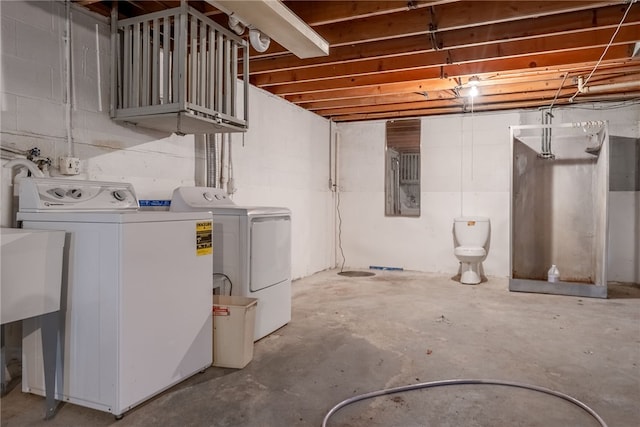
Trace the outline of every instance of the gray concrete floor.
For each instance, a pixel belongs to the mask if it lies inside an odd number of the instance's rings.
[[[293,318],[291,323],[255,344],[253,361],[243,370],[212,368],[187,380],[128,412],[120,422],[109,414],[69,404],[63,405],[53,420],[43,422],[44,398],[21,393],[19,384],[2,399],[2,426],[278,426],[320,426],[327,411],[343,399],[374,390],[422,382],[460,378],[493,379],[530,384],[562,392],[582,401],[598,413],[609,426],[640,426],[640,288],[628,285],[612,286],[608,300],[508,292],[507,278],[494,278],[475,286],[464,286],[445,276],[412,272],[376,271],[375,277],[361,278],[341,277],[334,270],[319,273],[293,283]],[[440,387],[385,396],[357,403],[336,412],[328,426],[598,426],[596,420],[570,402],[533,391],[487,385]]]

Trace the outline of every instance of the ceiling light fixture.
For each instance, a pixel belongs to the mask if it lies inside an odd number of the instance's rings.
[[[470,78],[469,77],[468,84],[470,88],[468,95],[473,98],[479,94],[478,88],[479,78],[476,76],[474,76]]]

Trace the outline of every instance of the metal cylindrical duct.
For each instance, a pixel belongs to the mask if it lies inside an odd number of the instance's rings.
[[[220,182],[220,188],[226,191],[227,190],[228,176],[228,145],[229,147],[228,132],[221,135],[221,159]]]
[[[206,187],[217,187],[217,179],[216,181],[217,173],[217,157],[215,141],[215,135],[210,134],[206,134],[205,146],[206,168]]]

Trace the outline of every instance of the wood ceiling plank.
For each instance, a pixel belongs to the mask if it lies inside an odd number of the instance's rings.
[[[398,94],[430,92],[450,89],[458,84],[453,78],[443,79],[407,81],[372,86],[348,88],[343,90],[330,90],[290,95],[284,98],[295,104],[313,102],[341,101],[357,98],[382,96]],[[543,79],[562,79],[566,73],[570,78],[580,75],[588,75],[594,67],[593,62],[582,66],[575,64],[571,66],[571,70],[563,71],[538,69],[501,72],[485,74],[478,74],[481,80],[481,84],[497,82],[503,82],[507,84],[518,83],[529,79],[533,82]],[[637,60],[626,64],[620,64],[616,61],[611,63],[601,63],[593,78],[601,75],[606,76],[628,75],[635,76],[640,75],[640,65]]]
[[[412,81],[410,80],[385,84],[381,84],[370,86],[347,88],[340,90],[332,90],[328,88],[324,91],[299,93],[283,96],[284,98],[293,103],[330,100],[345,99],[370,96],[395,94],[399,94],[411,92],[419,92],[435,90],[434,86],[438,86],[438,90],[445,90],[454,87],[456,83],[451,79],[418,79]]]
[[[535,54],[528,57],[518,57],[514,58],[485,61],[480,61],[462,64],[445,66],[445,75],[452,76],[467,76],[477,74],[505,71],[525,70],[529,69],[540,68],[551,70],[570,70],[575,67],[582,68],[591,64],[595,64],[602,54],[603,49],[599,48],[589,48],[555,53]],[[629,58],[630,45],[614,45],[609,48],[602,61],[614,61],[620,64],[625,64],[631,62]]]
[[[340,77],[332,79],[299,83],[289,83],[270,87],[269,91],[277,95],[283,96],[316,91],[326,91],[329,87],[333,90],[340,90],[363,86],[373,86],[395,82],[466,76],[485,73],[505,72],[511,70],[524,70],[538,68],[561,67],[567,64],[575,64],[583,67],[586,63],[595,63],[602,53],[602,48],[589,48],[566,52],[532,55],[512,58],[491,60],[482,60],[461,64],[448,65],[440,68],[436,67],[405,71],[397,71],[352,77]],[[604,60],[616,60],[623,64],[629,57],[629,49],[627,45],[611,46]]]
[[[369,113],[355,114],[340,116],[332,116],[331,119],[335,122],[347,122],[369,120],[396,119],[402,118],[461,113],[470,113],[470,107],[467,103],[463,105],[453,105],[450,107],[434,108],[430,109],[428,108],[415,110],[386,112],[380,113]],[[475,112],[535,108],[549,105],[549,100],[532,100],[528,101],[520,101],[496,103],[480,105],[474,105],[473,110]],[[639,96],[640,92],[631,92],[626,95],[622,95],[619,99],[633,99]],[[570,100],[566,99],[559,99],[554,105],[558,106],[570,104]]]
[[[615,5],[621,5],[624,11],[624,1],[604,1],[598,2],[586,1],[499,1],[462,1],[457,3],[442,5],[435,7],[435,23],[438,30],[460,28],[476,26],[480,22],[484,25],[533,18],[537,18],[554,15]]]
[[[437,32],[437,38],[443,49],[459,48],[505,41],[525,40],[554,35],[571,34],[579,38],[592,31],[607,28],[613,33],[622,16],[619,5],[591,11],[583,11],[541,18],[532,18],[521,21],[503,23],[471,30],[463,29]],[[275,57],[251,58],[250,74],[270,73],[279,70],[285,70],[309,67],[320,64],[338,64],[349,61],[380,57],[392,57],[405,54],[430,52],[434,50],[426,33],[374,42],[341,46],[331,46],[329,57],[313,58],[301,60],[290,54]],[[623,26],[640,26],[640,6],[631,9]]]
[[[579,22],[586,22],[588,27],[597,26],[593,14],[600,6],[602,11],[609,10],[620,19],[624,10],[622,2],[540,2],[472,1],[470,2],[458,2],[427,8],[404,11],[350,21],[348,25],[340,23],[317,26],[313,28],[326,40],[330,43],[331,48],[348,45],[415,35],[426,35],[433,33],[438,41],[442,32],[465,28],[468,34],[474,35],[474,27],[512,22],[517,28],[517,22],[524,20],[534,20],[555,22],[554,17],[560,20],[559,24],[568,22],[572,19],[562,15],[574,15],[570,12],[579,13]],[[284,52],[271,47],[265,54],[255,56],[257,58]],[[437,23],[430,25],[433,20],[432,9],[438,19]],[[515,9],[513,3],[521,6]],[[464,9],[464,13],[456,11]],[[640,6],[634,5],[632,9]],[[459,22],[464,18],[464,23]]]
[[[534,18],[525,20],[485,26],[478,28],[465,28],[455,31],[442,32],[437,35],[441,50],[449,47],[479,45],[499,40],[516,39],[523,39],[541,37],[548,35],[573,34],[578,33],[576,37],[581,37],[590,31],[602,28],[612,28],[611,36],[614,32],[613,28],[617,26],[625,13],[618,5],[601,9],[583,11],[567,14],[554,15],[542,18]],[[640,5],[632,7],[623,25],[632,26],[640,24]]]
[[[353,1],[319,1],[315,0],[307,1],[297,1],[284,1],[285,5],[310,26],[316,26],[348,21],[397,12],[454,2],[456,0],[426,1],[415,1],[409,2],[405,0],[399,1],[387,1],[381,0],[369,1],[365,0]]]
[[[428,92],[426,97],[420,93],[411,93],[373,96],[367,97],[345,99],[311,103],[303,103],[297,104],[303,108],[323,114],[325,110],[366,107],[371,106],[386,106],[394,104],[399,105],[409,102],[433,102],[456,96],[452,90],[435,90]],[[480,96],[506,95],[513,96],[513,94],[521,95],[531,92],[539,92],[550,91],[555,94],[564,80],[560,74],[554,78],[543,81],[511,84],[499,82],[493,82],[489,85],[480,87]],[[564,82],[564,87],[569,89],[575,91],[575,84],[570,80]]]
[[[398,111],[407,111],[428,108],[438,108],[448,106],[454,101],[461,104],[471,102],[467,97],[457,98],[451,95],[434,100],[427,100],[392,104],[376,105],[357,107],[348,107],[317,111],[316,113],[326,117],[331,117],[343,115],[378,113],[386,113]],[[548,104],[559,93],[559,97],[565,98],[571,97],[575,92],[575,88],[567,88],[560,91],[556,89],[552,90],[546,90],[532,91],[525,94],[490,94],[479,96],[474,99],[474,104],[478,106],[488,103],[493,103],[512,102],[530,100],[546,100]]]
[[[354,76],[404,70],[421,69],[428,67],[436,67],[485,60],[492,60],[500,58],[512,58],[550,52],[564,52],[589,47],[599,47],[604,48],[610,40],[612,31],[608,29],[601,29],[584,33],[581,37],[566,34],[526,40],[511,41],[497,44],[399,56],[388,58],[328,65],[289,71],[275,72],[251,77],[251,83],[259,87],[267,87],[273,85],[288,83],[330,79],[337,75],[345,76]],[[640,40],[640,25],[621,28],[615,39],[614,45],[630,43]]]
[[[507,77],[488,75],[480,75],[479,89],[483,93],[485,86],[494,86],[493,93],[508,93],[512,92],[521,93],[548,89],[557,90],[564,81],[564,87],[574,85],[573,77],[564,78],[568,73],[551,72],[547,73],[540,73],[517,77]],[[425,97],[430,100],[439,99],[444,92],[443,89],[429,88],[421,92],[387,93],[357,97],[322,100],[301,101],[296,103],[300,107],[308,110],[317,111],[325,109],[371,105],[379,105],[412,101],[424,101]],[[640,75],[640,69],[636,69],[635,74],[625,77],[613,77],[608,73],[602,75],[610,78],[606,82],[623,81],[618,79],[634,78]],[[594,74],[591,80],[598,79],[601,74]],[[454,93],[450,91],[446,93]]]
[[[317,112],[328,109],[354,107],[360,106],[393,104],[405,102],[416,102],[423,101],[427,98],[432,98],[434,92],[425,92],[421,93],[417,92],[412,92],[397,94],[383,94],[375,96],[371,96],[322,101],[306,102],[296,104],[306,110]]]

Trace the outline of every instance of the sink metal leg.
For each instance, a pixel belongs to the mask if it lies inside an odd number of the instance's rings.
[[[1,390],[0,395],[4,396],[6,389],[6,381],[5,374],[7,367],[5,357],[5,326],[3,323],[0,327],[0,369],[0,376]]]
[[[46,408],[45,419],[49,419],[54,416],[59,402],[55,398],[56,372],[59,337],[59,321],[60,311],[53,312],[41,315],[41,329],[44,370],[45,388]]]

